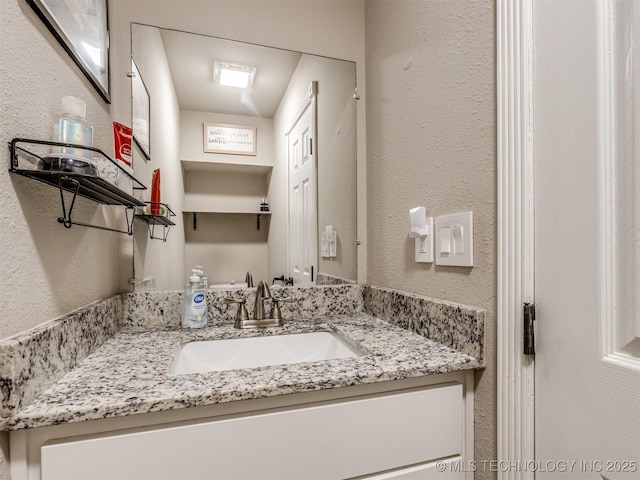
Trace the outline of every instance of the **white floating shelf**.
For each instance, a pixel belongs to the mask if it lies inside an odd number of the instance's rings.
[[[266,175],[273,169],[273,165],[268,165],[249,163],[233,162],[235,163],[224,163],[212,161],[182,160],[180,161],[184,170],[189,171],[214,172],[251,174]]]

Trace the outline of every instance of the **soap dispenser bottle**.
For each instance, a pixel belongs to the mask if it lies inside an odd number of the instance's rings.
[[[53,141],[64,143],[69,143],[88,146],[93,146],[93,127],[85,120],[86,108],[86,103],[81,99],[71,96],[66,96],[61,99],[62,108],[62,112],[58,117],[53,127]],[[85,158],[89,160],[93,160],[93,153],[89,150],[77,148],[59,147],[58,152]]]
[[[189,279],[189,285],[185,288],[184,304],[182,322],[183,329],[197,329],[207,327],[207,294],[206,290],[202,285],[201,277],[195,273],[196,271],[192,269],[192,274]]]
[[[204,276],[204,270],[203,266],[196,266],[192,271],[192,275],[198,276],[199,280],[200,287],[205,290],[205,301],[206,299],[206,293],[208,290],[208,278]],[[209,309],[205,308],[205,327],[208,319],[208,310]]]

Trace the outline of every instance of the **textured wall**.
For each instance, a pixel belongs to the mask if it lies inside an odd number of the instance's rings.
[[[494,459],[496,444],[496,381],[495,337],[496,301],[496,219],[495,20],[495,2],[491,0],[456,1],[370,1],[365,2],[365,33],[367,104],[367,154],[368,282],[372,285],[383,286],[487,309],[486,370],[476,373],[476,460]],[[474,214],[474,265],[473,269],[444,267],[414,263],[414,240],[408,238],[408,208],[425,204],[429,214],[434,216],[472,210]],[[477,479],[490,474],[478,472]]]
[[[61,96],[71,95],[81,98],[87,103],[87,118],[94,128],[94,145],[110,153],[112,149],[110,109],[24,1],[6,0],[0,3],[0,142],[3,146],[0,173],[0,244],[3,250],[0,259],[0,340],[102,298],[108,297],[118,291],[120,270],[130,270],[131,256],[121,244],[129,238],[123,235],[76,227],[67,230],[55,221],[61,212],[59,194],[54,188],[8,174],[9,156],[5,146],[14,136],[49,140],[53,123],[58,114]],[[76,218],[120,226],[121,214],[80,198],[75,209]],[[3,433],[0,437],[0,480],[8,479],[8,436]]]
[[[0,339],[8,336],[117,292],[121,262],[130,267],[131,255],[119,257],[120,243],[130,241],[126,235],[95,230],[77,226],[67,230],[56,222],[61,210],[58,190],[8,173],[9,157],[7,149],[3,147],[0,174],[0,240],[3,250],[0,260],[2,298],[0,302]],[[59,112],[60,98],[71,94],[87,102],[87,120],[94,126],[94,145],[112,154],[113,148],[110,109],[24,1],[8,0],[0,3],[0,142],[4,145],[13,137],[21,137],[50,140],[53,123]],[[123,209],[116,207],[104,207],[80,198],[74,210],[76,220],[105,223],[121,228]]]

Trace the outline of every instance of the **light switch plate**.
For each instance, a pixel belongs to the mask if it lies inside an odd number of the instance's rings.
[[[427,217],[426,222],[427,236],[415,238],[415,262],[420,263],[432,263],[434,260],[434,221],[433,217]]]
[[[473,267],[473,212],[461,213],[437,217],[435,220],[435,261],[436,265],[449,266]]]

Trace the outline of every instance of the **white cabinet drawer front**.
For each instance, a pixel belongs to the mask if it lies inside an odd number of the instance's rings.
[[[456,465],[463,465],[463,459],[459,456],[442,461],[434,462],[417,466],[410,467],[389,472],[365,477],[368,480],[463,480],[465,473],[462,468]]]
[[[243,417],[48,445],[42,448],[42,480],[103,479],[107,480],[216,479],[338,479],[373,473],[462,453],[463,391],[460,384],[441,387]]]

